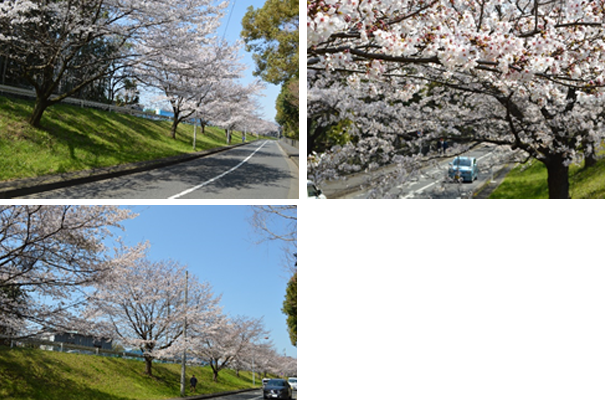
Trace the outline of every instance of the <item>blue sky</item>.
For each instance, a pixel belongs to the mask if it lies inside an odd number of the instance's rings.
[[[253,243],[258,239],[247,219],[251,216],[251,208],[246,206],[125,206],[140,215],[132,220],[124,221],[125,232],[118,231],[117,236],[121,236],[126,244],[133,245],[139,242],[150,241],[148,256],[151,260],[173,259],[188,266],[189,273],[197,276],[200,281],[208,281],[216,294],[222,294],[223,312],[232,316],[243,315],[258,318],[263,317],[266,328],[271,331],[270,336],[278,353],[297,358],[297,349],[290,342],[286,326],[286,317],[281,311],[289,274],[285,266],[283,246],[277,242],[258,244]]]
[[[240,34],[242,29],[241,22],[245,14],[248,7],[253,6],[255,10],[264,6],[265,0],[230,0],[228,10],[218,31],[219,36],[224,36],[231,44],[240,39]],[[265,97],[259,97],[262,109],[261,111],[264,115],[264,119],[273,122],[276,114],[275,103],[277,97],[280,91],[280,87],[265,82],[266,88],[263,93]],[[241,53],[244,57],[242,62],[250,67],[245,71],[245,77],[240,81],[244,84],[250,83],[259,78],[253,76],[252,73],[255,69],[253,60],[251,54],[242,49]],[[229,13],[231,16],[228,25]]]
[[[265,0],[230,0],[224,16],[221,21],[221,25],[217,30],[216,35],[224,38],[232,44],[241,39],[240,35],[242,28],[241,22],[249,6],[253,6],[256,10],[264,5]],[[264,82],[266,87],[257,98],[261,108],[259,111],[261,118],[271,122],[275,122],[276,111],[275,106],[276,99],[280,91],[280,87]],[[244,73],[244,77],[240,81],[241,85],[246,85],[260,79],[252,75],[255,65],[251,54],[242,46],[240,53],[242,57],[241,62],[248,67]],[[157,96],[153,92],[149,92],[142,95],[141,102],[146,106],[152,106],[154,96]],[[171,108],[167,105],[165,107],[167,110]],[[157,104],[153,104],[154,109]]]

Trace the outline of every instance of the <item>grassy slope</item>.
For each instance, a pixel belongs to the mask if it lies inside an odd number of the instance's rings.
[[[533,163],[517,166],[510,172],[502,183],[492,194],[489,198],[508,199],[548,199],[547,173],[546,169],[542,163],[534,161]],[[605,198],[605,159],[602,159],[592,168],[585,170],[580,166],[574,165],[570,166],[570,171],[569,175],[570,183],[570,196],[573,198],[582,198],[586,199]]]
[[[192,152],[193,126],[185,124],[179,124],[176,141],[169,137],[171,121],[153,121],[148,119],[61,104],[50,107],[44,114],[41,124],[43,129],[32,128],[25,122],[32,109],[33,102],[0,96],[0,181],[80,170],[154,159]],[[198,151],[225,145],[225,135],[222,129],[207,126],[204,138],[198,132],[196,147]],[[241,134],[237,131],[232,137],[232,144],[241,143]]]
[[[144,363],[140,361],[89,355],[71,354],[33,349],[16,348],[11,349],[0,345],[0,399],[37,400],[91,400],[162,399],[179,397],[180,389],[180,364],[153,364],[154,378],[144,376]],[[193,373],[199,380],[196,393],[211,393],[249,388],[253,386],[250,372],[241,372],[238,379],[232,370],[221,370],[217,383],[212,382],[212,373],[209,367],[187,367],[187,378]],[[257,375],[257,384],[261,381]]]

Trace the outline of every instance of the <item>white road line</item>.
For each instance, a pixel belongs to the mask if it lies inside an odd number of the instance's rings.
[[[410,198],[417,194],[421,193],[422,192],[426,189],[433,186],[439,182],[440,181],[435,181],[419,189],[414,191],[408,195],[403,198]]]
[[[477,161],[479,161],[488,156],[492,154],[493,151],[491,151],[489,152],[478,158],[477,157]]]
[[[238,164],[227,171],[209,180],[204,182],[201,184],[186,190],[170,197],[167,199],[176,199],[190,193],[219,179],[232,172],[244,164],[266,144],[269,142],[265,141],[264,143],[255,150],[245,159]]]

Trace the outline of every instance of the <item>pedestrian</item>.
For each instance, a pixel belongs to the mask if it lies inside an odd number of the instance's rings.
[[[194,392],[195,392],[197,381],[198,383],[196,376],[195,378],[195,374],[194,376],[193,374],[190,380],[190,390]]]

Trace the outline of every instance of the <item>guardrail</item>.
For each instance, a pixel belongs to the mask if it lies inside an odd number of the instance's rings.
[[[66,103],[82,107],[83,108],[91,108],[109,111],[119,113],[155,119],[167,119],[171,121],[172,117],[160,115],[155,113],[128,107],[118,106],[111,104],[103,103],[68,97],[61,101],[62,103]],[[4,85],[0,85],[0,93],[6,93],[14,95],[36,98],[36,94],[34,90],[20,88]]]
[[[5,340],[10,341],[10,347],[38,347],[42,350],[94,355],[132,359],[143,361],[143,355],[139,353],[131,353],[126,351],[101,349],[99,348],[79,345],[34,338],[11,339],[7,337],[3,337]],[[156,358],[153,360],[162,363],[181,363],[181,359]],[[203,363],[199,360],[189,358],[186,365],[202,365]]]

